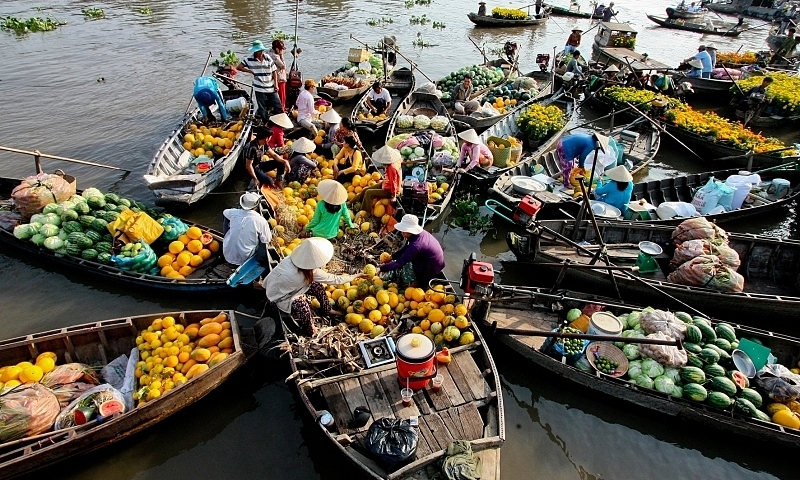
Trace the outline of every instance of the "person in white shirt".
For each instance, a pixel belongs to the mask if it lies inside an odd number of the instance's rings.
[[[280,311],[291,314],[301,328],[304,335],[312,336],[316,330],[312,320],[311,308],[305,295],[316,297],[320,304],[319,311],[324,317],[332,312],[331,304],[326,294],[325,287],[321,284],[342,285],[358,278],[366,278],[367,274],[349,275],[334,275],[321,269],[333,258],[334,247],[328,240],[318,237],[313,237],[304,240],[294,249],[291,255],[285,258],[269,273],[264,281],[264,285],[268,302],[277,307]]]
[[[262,263],[267,261],[267,246],[271,240],[272,236],[269,224],[266,219],[255,210],[260,201],[260,195],[249,191],[240,197],[240,203],[241,209],[233,208],[224,210],[225,223],[229,225],[225,233],[223,244],[223,254],[226,262],[236,265],[241,265],[252,256],[256,255],[257,260]]]
[[[392,102],[390,92],[381,86],[380,82],[375,82],[368,94],[366,102],[368,107],[373,115],[379,115],[385,112],[390,108]]]
[[[317,85],[314,79],[307,79],[304,84],[304,88],[299,94],[296,102],[298,109],[298,114],[297,118],[298,124],[311,132],[312,138],[317,136],[317,128],[312,122],[314,110],[314,99],[313,94],[317,86]]]

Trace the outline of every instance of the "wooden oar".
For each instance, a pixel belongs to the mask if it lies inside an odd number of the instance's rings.
[[[208,56],[203,69],[200,76],[202,77],[204,75],[207,68],[213,55],[209,50]],[[192,101],[195,99],[192,97],[188,104],[184,115],[188,114],[191,108]]]
[[[596,118],[578,125],[567,130],[568,133],[574,130],[597,122],[597,121],[605,119],[610,117],[627,111],[632,109],[634,107],[630,106],[617,111],[613,111],[612,113]],[[637,104],[636,103],[636,107],[645,105],[654,101],[655,99]]]
[[[659,123],[653,120],[638,109],[629,102],[625,103],[633,108],[632,109],[651,122],[655,128],[659,130],[660,132],[665,133],[691,153],[699,159],[705,161],[705,159],[696,153],[690,148],[677,138],[675,136]]]
[[[752,152],[748,151],[747,153],[738,155],[723,157],[715,159],[715,161],[721,161],[737,159],[748,157]],[[792,150],[796,148],[793,144],[792,146],[785,147],[778,149],[768,151],[759,153],[761,155],[769,155],[774,153],[778,153],[783,151]],[[800,158],[800,156],[793,156],[791,157],[785,157],[788,158]]]
[[[37,174],[42,172],[40,162],[40,158],[46,158],[78,164],[121,171],[128,173],[131,171],[129,170],[118,167],[96,163],[87,161],[52,155],[42,153],[37,150],[30,151],[7,147],[0,145],[0,150],[34,156],[37,170]]]

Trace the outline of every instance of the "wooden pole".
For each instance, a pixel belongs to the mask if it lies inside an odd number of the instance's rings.
[[[41,173],[42,171],[40,159],[45,158],[85,165],[121,171],[130,173],[130,170],[112,166],[87,161],[52,155],[42,153],[37,150],[29,151],[3,146],[0,145],[0,150],[34,156],[37,172],[37,173]]]
[[[200,76],[202,77],[204,75],[212,57],[212,54],[209,50],[208,56],[203,69]],[[184,115],[188,114],[191,108],[192,101],[195,99],[192,97],[188,104]]]

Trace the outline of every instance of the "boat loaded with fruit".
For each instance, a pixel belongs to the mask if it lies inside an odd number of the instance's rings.
[[[3,340],[0,349],[0,383],[2,399],[0,410],[0,477],[7,478],[17,477],[77,455],[86,453],[128,437],[158,422],[196,401],[218,386],[250,356],[257,351],[256,334],[262,339],[274,334],[274,323],[261,321],[252,329],[241,329],[233,312],[207,311],[186,311],[112,319]]]
[[[757,440],[795,448],[800,445],[800,339],[724,321],[712,320],[687,306],[691,313],[624,304],[617,300],[570,291],[494,284],[490,265],[474,261],[474,257],[466,263],[461,283],[473,297],[472,318],[493,334],[499,341],[545,369],[588,388],[638,406]]]
[[[289,356],[295,384],[307,409],[329,441],[373,479],[430,479],[450,469],[454,454],[465,451],[472,478],[500,479],[499,450],[505,436],[502,393],[496,367],[481,335],[469,319],[467,309],[457,298],[448,284],[436,284],[426,289],[411,287],[403,289],[390,279],[378,276],[374,265],[366,265],[363,270],[366,276],[347,284],[326,288],[330,301],[346,314],[344,319],[316,318],[318,328],[311,337],[289,331],[290,319],[285,322],[286,340],[282,348]]]

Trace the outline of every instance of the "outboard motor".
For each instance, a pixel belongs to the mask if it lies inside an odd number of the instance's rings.
[[[542,203],[530,195],[526,195],[516,206],[512,214],[513,221],[522,226],[526,227],[535,219],[537,214],[542,208]]]
[[[675,91],[675,95],[680,101],[685,102],[686,96],[694,93],[692,86],[689,82],[681,82],[676,86]]]
[[[551,60],[550,54],[542,53],[536,55],[536,62],[542,72],[547,71],[550,64],[550,58]]]
[[[470,257],[464,260],[462,270],[459,286],[466,294],[473,294],[477,296],[489,296],[491,293],[491,286],[494,280],[494,276],[493,267],[490,263],[477,261],[476,253],[473,252]]]

